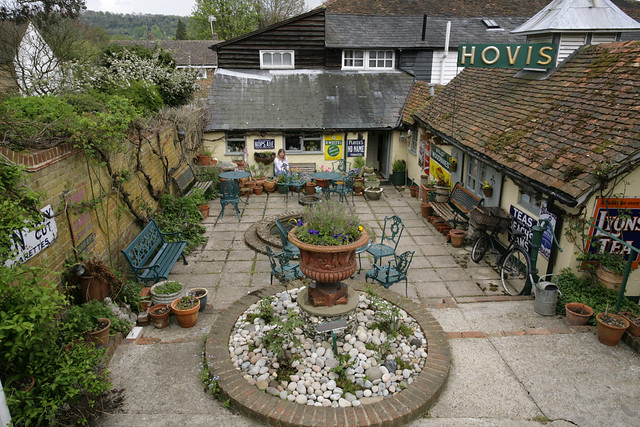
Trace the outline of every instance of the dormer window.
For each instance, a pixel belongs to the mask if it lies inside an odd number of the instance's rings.
[[[491,19],[484,19],[482,20],[483,24],[488,28],[486,29],[501,29],[500,26],[495,20]]]
[[[294,69],[294,51],[280,50],[260,50],[260,69]]]
[[[343,50],[342,57],[342,70],[393,70],[395,67],[395,52],[392,50],[373,50],[369,51],[361,50]]]

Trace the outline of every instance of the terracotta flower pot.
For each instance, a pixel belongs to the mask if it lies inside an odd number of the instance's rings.
[[[253,191],[254,189],[254,194],[259,195],[261,195],[263,191],[263,186],[261,185],[255,185]]]
[[[264,184],[264,191],[268,192],[266,193],[271,193],[275,191],[277,186],[276,183],[276,181],[272,180],[265,180]]]
[[[616,314],[603,312],[597,314],[596,318],[597,324],[597,332],[598,340],[602,343],[609,346],[615,346],[619,341],[626,330],[629,326],[629,322],[622,316]],[[610,324],[602,320],[605,315],[612,319],[619,325]]]
[[[585,304],[574,302],[565,304],[566,314],[566,319],[569,326],[583,326],[587,324],[590,318],[593,314],[593,309]]]
[[[111,321],[107,318],[99,318],[100,324],[106,323],[106,326],[99,330],[90,332],[87,335],[87,341],[94,343],[97,345],[108,346],[109,340],[109,332]]]
[[[184,328],[188,328],[192,327],[196,324],[199,310],[200,306],[200,300],[198,300],[197,304],[193,307],[186,309],[181,309],[175,308],[181,298],[178,298],[171,303],[171,310],[176,316],[179,326]]]
[[[487,197],[492,197],[493,189],[483,189],[483,194]]]
[[[432,215],[433,211],[433,209],[429,202],[424,202],[422,203],[421,204],[422,216],[425,218],[427,218]]]
[[[155,327],[155,328],[162,329],[168,326],[168,321],[169,315],[171,311],[167,304],[159,304],[151,307],[149,311],[149,316],[151,320]]]
[[[640,316],[635,315],[634,313],[628,312],[622,312],[624,313],[620,313],[624,318],[628,320],[630,325],[628,329],[627,330],[631,335],[636,336],[640,336]]]
[[[315,182],[307,182],[306,185],[306,194],[309,195],[314,195],[316,192],[316,188],[315,190],[316,184]]]
[[[417,185],[413,185],[411,186],[410,187],[410,191],[411,197],[416,197],[417,199],[419,192],[419,188]]]
[[[596,271],[596,275],[599,282],[609,289],[619,290],[623,280],[624,276],[615,273],[601,266],[599,266]]]
[[[209,213],[210,209],[208,204],[202,204],[204,205],[199,205],[198,208],[200,211],[204,220],[205,219],[209,216]]]
[[[463,246],[464,238],[466,237],[467,233],[467,231],[454,229],[449,231],[452,246],[458,248],[462,247]]]
[[[198,163],[201,165],[210,165],[211,163],[211,156],[202,154],[198,154],[197,157]]]

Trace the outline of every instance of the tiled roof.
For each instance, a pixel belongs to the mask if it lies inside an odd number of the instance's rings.
[[[618,171],[629,166],[640,153],[640,42],[620,42],[583,47],[544,80],[533,80],[514,77],[516,69],[466,68],[438,94],[415,116],[434,130],[526,178],[550,187],[568,196],[579,203],[596,190],[595,167],[601,163],[615,163]]]
[[[403,113],[403,117],[402,121],[410,125],[414,123],[413,115],[420,111],[426,104],[430,98],[429,83],[422,81],[416,81],[409,96]]]
[[[509,32],[526,21],[528,17],[489,17],[499,24],[502,30],[488,29],[480,17],[461,18],[457,17],[438,17],[428,16],[424,40],[422,40],[423,24],[423,15],[415,15],[386,16],[380,15],[343,14],[326,13],[326,47],[375,48],[385,47],[402,48],[412,48],[425,47],[440,48],[444,47],[447,20],[451,22],[450,46],[455,47],[462,43],[480,40],[484,43],[510,43],[523,42],[526,37],[513,35]]]
[[[545,7],[552,0],[419,0],[329,0],[322,5],[326,7],[328,13],[344,13],[382,15],[407,15],[426,14],[430,16],[466,17],[499,16],[522,16],[531,17]],[[633,0],[613,0],[613,3],[632,17],[640,17],[640,2]]]
[[[217,53],[210,48],[215,42],[212,40],[157,40],[153,41],[145,40],[130,41],[126,40],[119,40],[112,42],[123,46],[141,45],[152,50],[158,44],[162,49],[171,51],[173,56],[176,61],[177,66],[204,66],[213,67],[217,65]]]
[[[275,71],[263,70],[235,70],[218,69],[214,76],[207,105],[205,131],[236,130],[295,130],[350,129],[357,130],[394,128],[398,126],[402,111],[415,78],[406,73],[397,71],[380,73],[306,70]]]

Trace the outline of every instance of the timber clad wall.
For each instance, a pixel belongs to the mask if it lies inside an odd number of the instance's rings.
[[[13,163],[26,165],[29,187],[45,194],[40,208],[51,205],[55,214],[57,238],[51,245],[27,261],[27,265],[47,267],[51,272],[49,279],[59,281],[56,272],[62,272],[65,259],[74,258],[74,248],[67,214],[74,208],[65,202],[65,195],[84,186],[86,193],[83,201],[88,203],[92,229],[96,239],[82,255],[102,259],[112,267],[130,275],[130,270],[120,253],[138,234],[142,226],[123,201],[121,192],[115,189],[105,167],[96,164],[85,156],[83,152],[67,145],[62,145],[50,149],[24,152],[15,152],[0,146],[0,156]],[[113,171],[130,170],[130,175],[123,188],[137,213],[147,219],[158,207],[158,199],[164,191],[176,192],[170,174],[177,175],[184,169],[188,157],[183,146],[177,139],[174,126],[163,128],[160,132],[144,135],[141,143],[122,142],[127,146],[125,152],[112,155],[109,163]]]
[[[218,48],[218,64],[219,68],[236,69],[260,69],[259,51],[263,49],[268,50],[295,50],[295,69],[306,69],[323,68],[325,64],[325,18],[323,11],[297,21],[274,28],[270,30],[240,39],[228,45],[224,45]]]

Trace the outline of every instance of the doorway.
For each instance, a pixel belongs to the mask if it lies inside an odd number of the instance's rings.
[[[390,170],[391,138],[391,133],[387,131],[373,131],[369,133],[367,154],[368,164],[378,170],[379,174],[385,179],[389,179]]]

